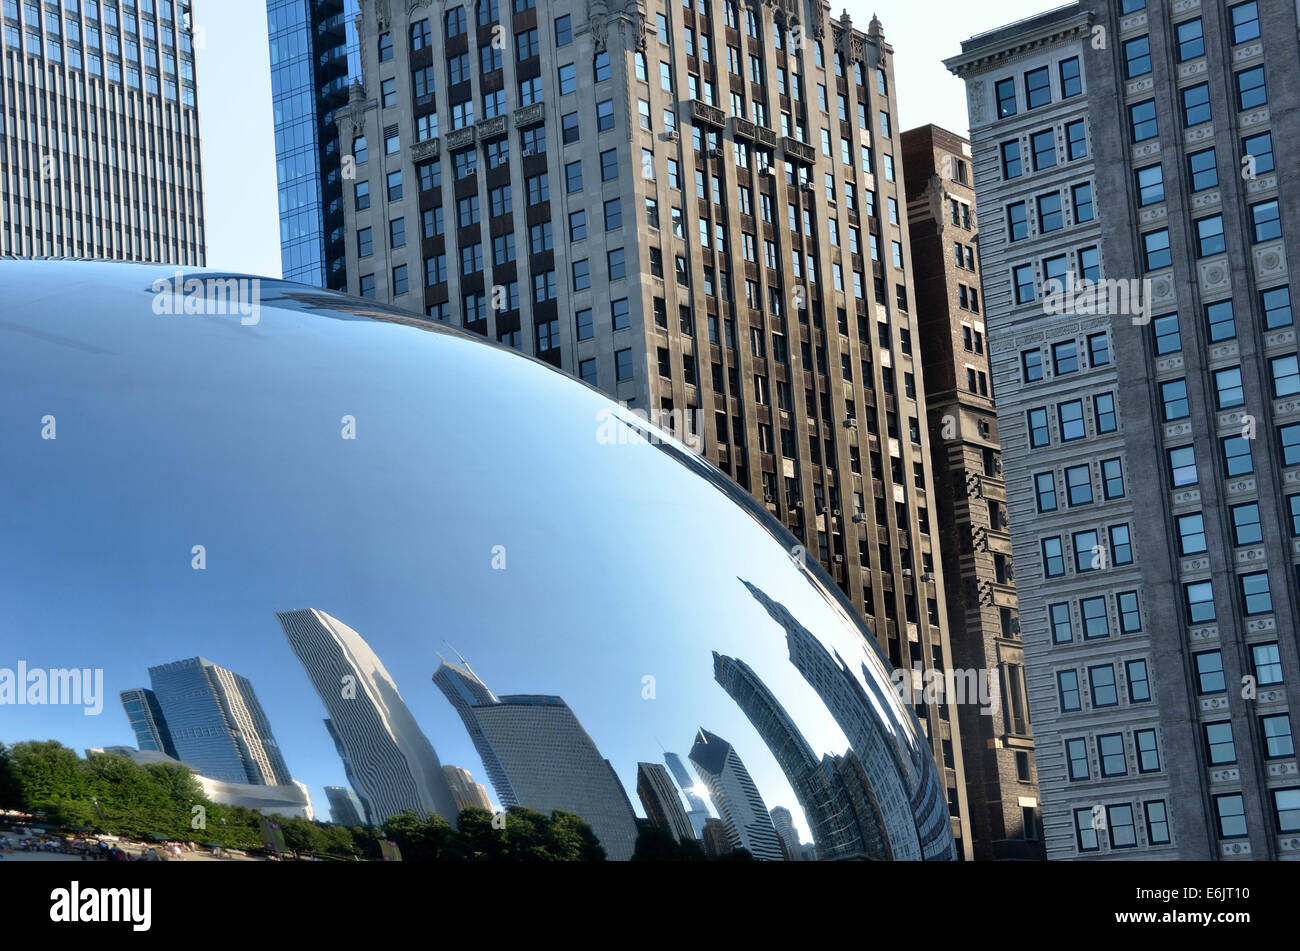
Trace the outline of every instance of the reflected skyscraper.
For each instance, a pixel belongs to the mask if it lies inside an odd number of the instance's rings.
[[[444,663],[433,678],[457,711],[473,739],[500,799],[506,805],[506,794],[493,776],[496,770],[504,780],[512,802],[543,812],[563,810],[575,813],[586,821],[612,861],[629,859],[634,851],[637,834],[634,811],[621,783],[575,715],[560,697],[539,695],[495,696],[472,672]]]
[[[788,861],[801,861],[805,859],[804,851],[793,825],[791,812],[785,807],[779,806],[771,809],[769,814],[777,833]]]
[[[688,769],[679,755],[672,752],[665,752],[665,761],[669,769],[688,804],[687,817],[695,831],[696,837],[702,837],[705,825],[710,816],[708,804],[698,793],[696,785],[692,779]]]
[[[651,824],[669,832],[680,841],[695,840],[696,833],[682,806],[680,796],[666,768],[658,764],[642,762],[638,764],[637,792]]]
[[[292,779],[252,685],[247,679],[200,656],[149,668],[151,684],[175,751],[173,755],[209,778],[224,782],[274,786],[290,784]]]
[[[852,807],[840,785],[834,758],[828,756],[819,761],[793,720],[754,671],[742,661],[713,652],[715,677],[749,719],[782,769],[795,792],[812,832],[818,854],[825,859],[862,858],[885,858],[880,818],[871,809],[859,815]]]
[[[701,728],[689,757],[707,788],[722,820],[731,849],[747,849],[756,860],[779,861],[784,859],[779,840],[766,806],[751,776],[731,744],[715,734]]]
[[[422,815],[441,815],[454,825],[459,814],[436,753],[402,699],[393,680],[372,648],[357,632],[322,611],[306,609],[275,614],[331,718],[327,722],[353,786],[366,804],[371,822],[378,824],[406,810]]]
[[[362,804],[356,794],[351,788],[338,786],[326,786],[324,788],[330,807],[330,821],[336,824],[343,825],[351,828],[364,824],[364,813]]]
[[[476,808],[492,811],[492,805],[485,787],[480,783],[474,781],[471,773],[464,768],[452,765],[445,765],[442,771],[459,809]]]
[[[121,692],[120,699],[136,738],[138,750],[164,753],[174,759],[178,759],[175,747],[167,728],[165,719],[155,693],[147,688],[132,688]]]

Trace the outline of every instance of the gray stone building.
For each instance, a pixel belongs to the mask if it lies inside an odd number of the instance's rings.
[[[1031,724],[1029,718],[1006,494],[990,373],[987,332],[979,272],[979,236],[969,140],[931,124],[902,135],[905,184],[935,487],[953,662],[966,678],[952,685],[965,691],[974,677],[987,678],[986,697],[962,696],[958,706],[975,859],[1041,859],[1043,855]]]
[[[917,328],[891,49],[877,21],[864,33],[817,0],[742,3],[735,0],[498,0],[392,3],[361,3],[362,77],[338,118],[344,161],[349,289],[473,331],[559,366],[663,423],[736,480],[788,527],[801,549],[820,561],[899,667],[948,668],[951,660]],[[917,706],[944,776],[959,854],[971,855],[961,746],[954,701],[947,694]]]
[[[196,265],[205,264],[201,150],[189,0],[142,0],[138,3],[38,3],[3,0],[0,21],[0,255],[84,257]]]
[[[1300,533],[1300,383],[1288,275],[1300,265],[1298,167],[1273,151],[1300,138],[1296,5],[1288,0],[1246,2],[1086,0],[974,37],[946,64],[967,82],[974,176],[982,215],[981,268],[1002,443],[1048,858],[1292,858],[1300,856],[1300,785],[1293,742],[1297,726],[1297,557]]]

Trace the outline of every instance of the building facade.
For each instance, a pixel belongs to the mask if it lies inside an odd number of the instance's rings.
[[[138,750],[163,753],[172,758],[178,758],[177,753],[156,695],[148,688],[133,688],[120,693],[120,698],[132,729],[136,736]]]
[[[673,752],[665,752],[665,762],[687,803],[686,815],[694,830],[696,837],[702,837],[705,824],[710,816],[708,804],[701,794],[704,789],[702,785],[694,781],[680,755]]]
[[[637,792],[648,819],[655,826],[668,832],[678,841],[696,840],[696,833],[682,805],[680,794],[666,768],[660,764],[640,762],[637,767]]]
[[[352,828],[364,825],[364,809],[354,790],[349,787],[335,786],[324,787],[330,810],[330,822]]]
[[[957,699],[975,859],[1042,859],[1039,807],[1016,594],[1013,555],[988,352],[988,338],[979,273],[979,228],[968,140],[932,125],[906,131],[902,137],[904,173],[934,476],[936,508],[940,530],[953,668],[964,675],[951,683],[964,691]],[[967,689],[979,679],[987,685],[982,692]]]
[[[343,209],[344,169],[334,112],[347,104],[350,84],[360,79],[360,58],[356,32],[357,0],[267,0],[268,28],[277,167],[283,277],[287,280],[333,289],[346,288],[346,275]]]
[[[982,274],[1005,468],[1047,855],[1052,858],[1278,859],[1300,856],[1300,792],[1293,740],[1297,726],[1297,533],[1300,529],[1300,392],[1289,280],[1300,264],[1300,170],[1273,150],[1300,139],[1297,10],[1292,2],[1086,0],[971,38],[948,64],[967,84],[974,176],[982,214]]]
[[[293,781],[265,714],[249,680],[200,656],[149,668],[152,689],[177,758],[213,780],[231,783],[276,786],[288,785]]]
[[[471,773],[462,767],[447,765],[443,767],[443,772],[459,810],[463,811],[468,808],[476,808],[492,811],[492,805],[486,789],[482,784],[474,781]]]
[[[379,826],[390,817],[408,810],[424,816],[439,815],[455,826],[459,813],[434,749],[418,725],[381,660],[358,632],[321,611],[308,609],[277,613],[276,617],[330,717],[325,722],[370,823]],[[353,694],[339,688],[344,683],[352,685]]]
[[[0,24],[0,256],[68,256],[195,265],[205,264],[202,167],[189,0],[66,0],[50,3],[4,0]]]
[[[895,666],[947,667],[951,662],[940,558],[935,544],[932,476],[892,67],[893,53],[877,21],[864,33],[817,0],[671,2],[667,0],[485,0],[479,3],[361,3],[360,36],[363,84],[353,85],[349,107],[338,112],[341,147],[355,158],[356,180],[344,190],[349,289],[481,334],[569,371],[670,428],[760,500],[796,536],[800,554],[822,564],[868,623]],[[953,704],[937,700],[918,707],[943,776],[958,854],[970,855],[960,737]]]
[[[757,861],[783,861],[785,857],[769,812],[752,778],[732,745],[721,737],[701,728],[688,757],[710,793],[710,797],[718,811],[729,847],[728,851],[746,849]],[[708,840],[707,830],[710,820],[706,824],[706,844]]]

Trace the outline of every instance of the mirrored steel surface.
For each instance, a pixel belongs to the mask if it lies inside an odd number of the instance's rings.
[[[148,668],[199,656],[248,680],[291,778],[306,783],[323,814],[325,785],[352,785],[379,810],[416,799],[432,811],[456,812],[430,763],[462,766],[487,787],[494,806],[566,795],[584,803],[611,857],[628,856],[627,813],[646,814],[637,792],[637,767],[678,753],[711,811],[747,843],[768,843],[764,811],[783,805],[824,857],[951,858],[952,840],[942,784],[915,717],[891,687],[889,664],[821,568],[801,558],[794,538],[724,474],[591,388],[531,358],[367,302],[271,280],[244,287],[249,310],[200,299],[222,275],[145,266],[63,262],[0,262],[0,667],[103,669],[105,698],[98,714],[68,705],[0,706],[0,741],[54,738],[77,749],[136,744],[118,693],[149,684]],[[361,700],[330,695],[350,672],[361,680]],[[607,759],[619,783],[598,774]]]

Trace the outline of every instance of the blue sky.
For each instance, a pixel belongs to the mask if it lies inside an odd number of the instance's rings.
[[[204,47],[197,52],[210,266],[278,277],[281,272],[265,1],[261,0],[195,0],[196,23],[204,30]],[[875,11],[896,54],[895,66],[901,125],[905,129],[932,122],[964,134],[967,126],[963,84],[947,72],[940,60],[959,52],[961,39],[1058,5],[1054,0],[1000,0],[995,4],[979,4],[964,0],[893,0],[871,3],[855,0],[832,4],[833,13],[846,8],[857,26],[865,29]]]

